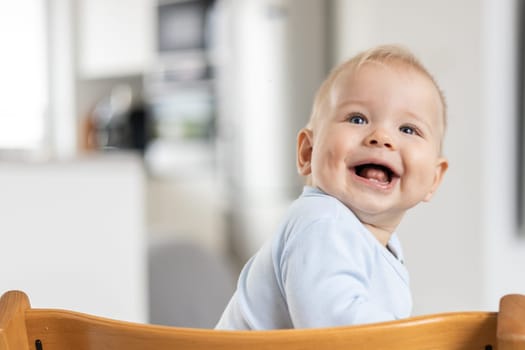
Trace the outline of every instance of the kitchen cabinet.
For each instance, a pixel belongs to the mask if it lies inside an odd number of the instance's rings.
[[[80,79],[115,77],[142,74],[151,64],[155,56],[155,22],[156,0],[79,0],[77,7],[78,29],[78,64]]]
[[[146,234],[144,204],[146,179],[141,157],[133,153],[108,153],[90,155],[64,160],[54,160],[47,162],[31,162],[13,161],[0,163],[0,200],[2,247],[0,258],[0,291],[15,289],[26,291],[32,296],[32,305],[53,305],[106,317],[141,322],[148,322],[148,283],[147,266],[148,238]]]

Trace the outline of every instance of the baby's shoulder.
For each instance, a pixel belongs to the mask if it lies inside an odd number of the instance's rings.
[[[327,234],[331,231],[341,231],[354,230],[361,226],[360,223],[350,209],[334,197],[321,193],[314,192],[305,194],[298,198],[290,207],[282,225],[280,231],[285,241],[299,233],[303,234],[310,232],[326,232]]]
[[[324,219],[335,219],[347,216],[348,215],[352,215],[349,209],[338,200],[336,198],[326,194],[318,192],[314,192],[312,193],[305,193],[294,202],[291,207],[289,213],[291,217],[300,218],[307,221],[316,221]]]
[[[302,194],[292,205],[279,231],[274,249],[278,256],[284,257],[297,248],[310,250],[314,247],[333,247],[336,252],[342,249],[361,251],[363,245],[367,245],[366,238],[366,229],[348,207],[332,196],[314,193],[306,195]]]

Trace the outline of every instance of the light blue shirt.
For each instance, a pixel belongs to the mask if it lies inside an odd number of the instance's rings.
[[[237,288],[217,325],[216,329],[259,330],[268,329],[325,327],[369,323],[398,319],[410,316],[412,305],[408,273],[403,263],[402,251],[397,236],[393,234],[386,249],[343,203],[317,189],[305,187],[303,193],[292,205],[278,231],[245,265],[239,277]]]

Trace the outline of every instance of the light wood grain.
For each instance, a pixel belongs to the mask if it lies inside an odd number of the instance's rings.
[[[27,296],[21,292],[16,291],[5,293],[0,299],[0,350],[25,350],[29,349],[27,334],[25,323],[25,312],[29,307],[29,301]]]
[[[496,313],[473,312],[436,315],[371,325],[319,329],[299,330],[255,331],[250,332],[205,330],[143,325],[110,320],[65,311],[49,310],[33,310],[27,313],[27,327],[32,340],[41,339],[45,350],[48,344],[53,344],[53,349],[59,350],[74,349],[78,350],[109,349],[144,350],[149,349],[163,350],[174,349],[190,349],[194,350],[215,349],[285,349],[289,350],[310,349],[448,349],[484,349],[488,345],[496,346]]]
[[[221,349],[227,350],[250,349],[258,350],[267,349],[303,350],[314,349],[326,350],[359,349],[423,350],[428,349],[466,350],[476,349],[483,350],[494,349],[506,350],[525,349],[523,345],[525,305],[525,296],[503,297],[501,312],[462,312],[427,315],[397,321],[355,326],[316,329],[261,331],[223,331],[147,325],[108,319],[66,310],[30,308],[27,297],[21,292],[7,292],[0,301],[0,350],[36,350],[35,341],[42,343],[42,350],[163,350],[186,349],[190,350]]]
[[[500,347],[506,350],[521,350],[525,349],[525,296],[523,295],[512,294],[504,296],[500,301],[500,309],[497,328],[497,336],[499,341]]]

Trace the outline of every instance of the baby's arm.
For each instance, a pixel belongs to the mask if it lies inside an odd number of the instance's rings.
[[[369,241],[360,236],[364,232],[350,232],[336,220],[318,220],[312,224],[303,232],[298,232],[287,242],[281,258],[282,285],[292,321],[295,328],[323,327],[377,322],[397,319],[393,312],[371,298],[370,287],[370,276],[373,272],[374,250]],[[384,293],[392,292],[385,289]]]

